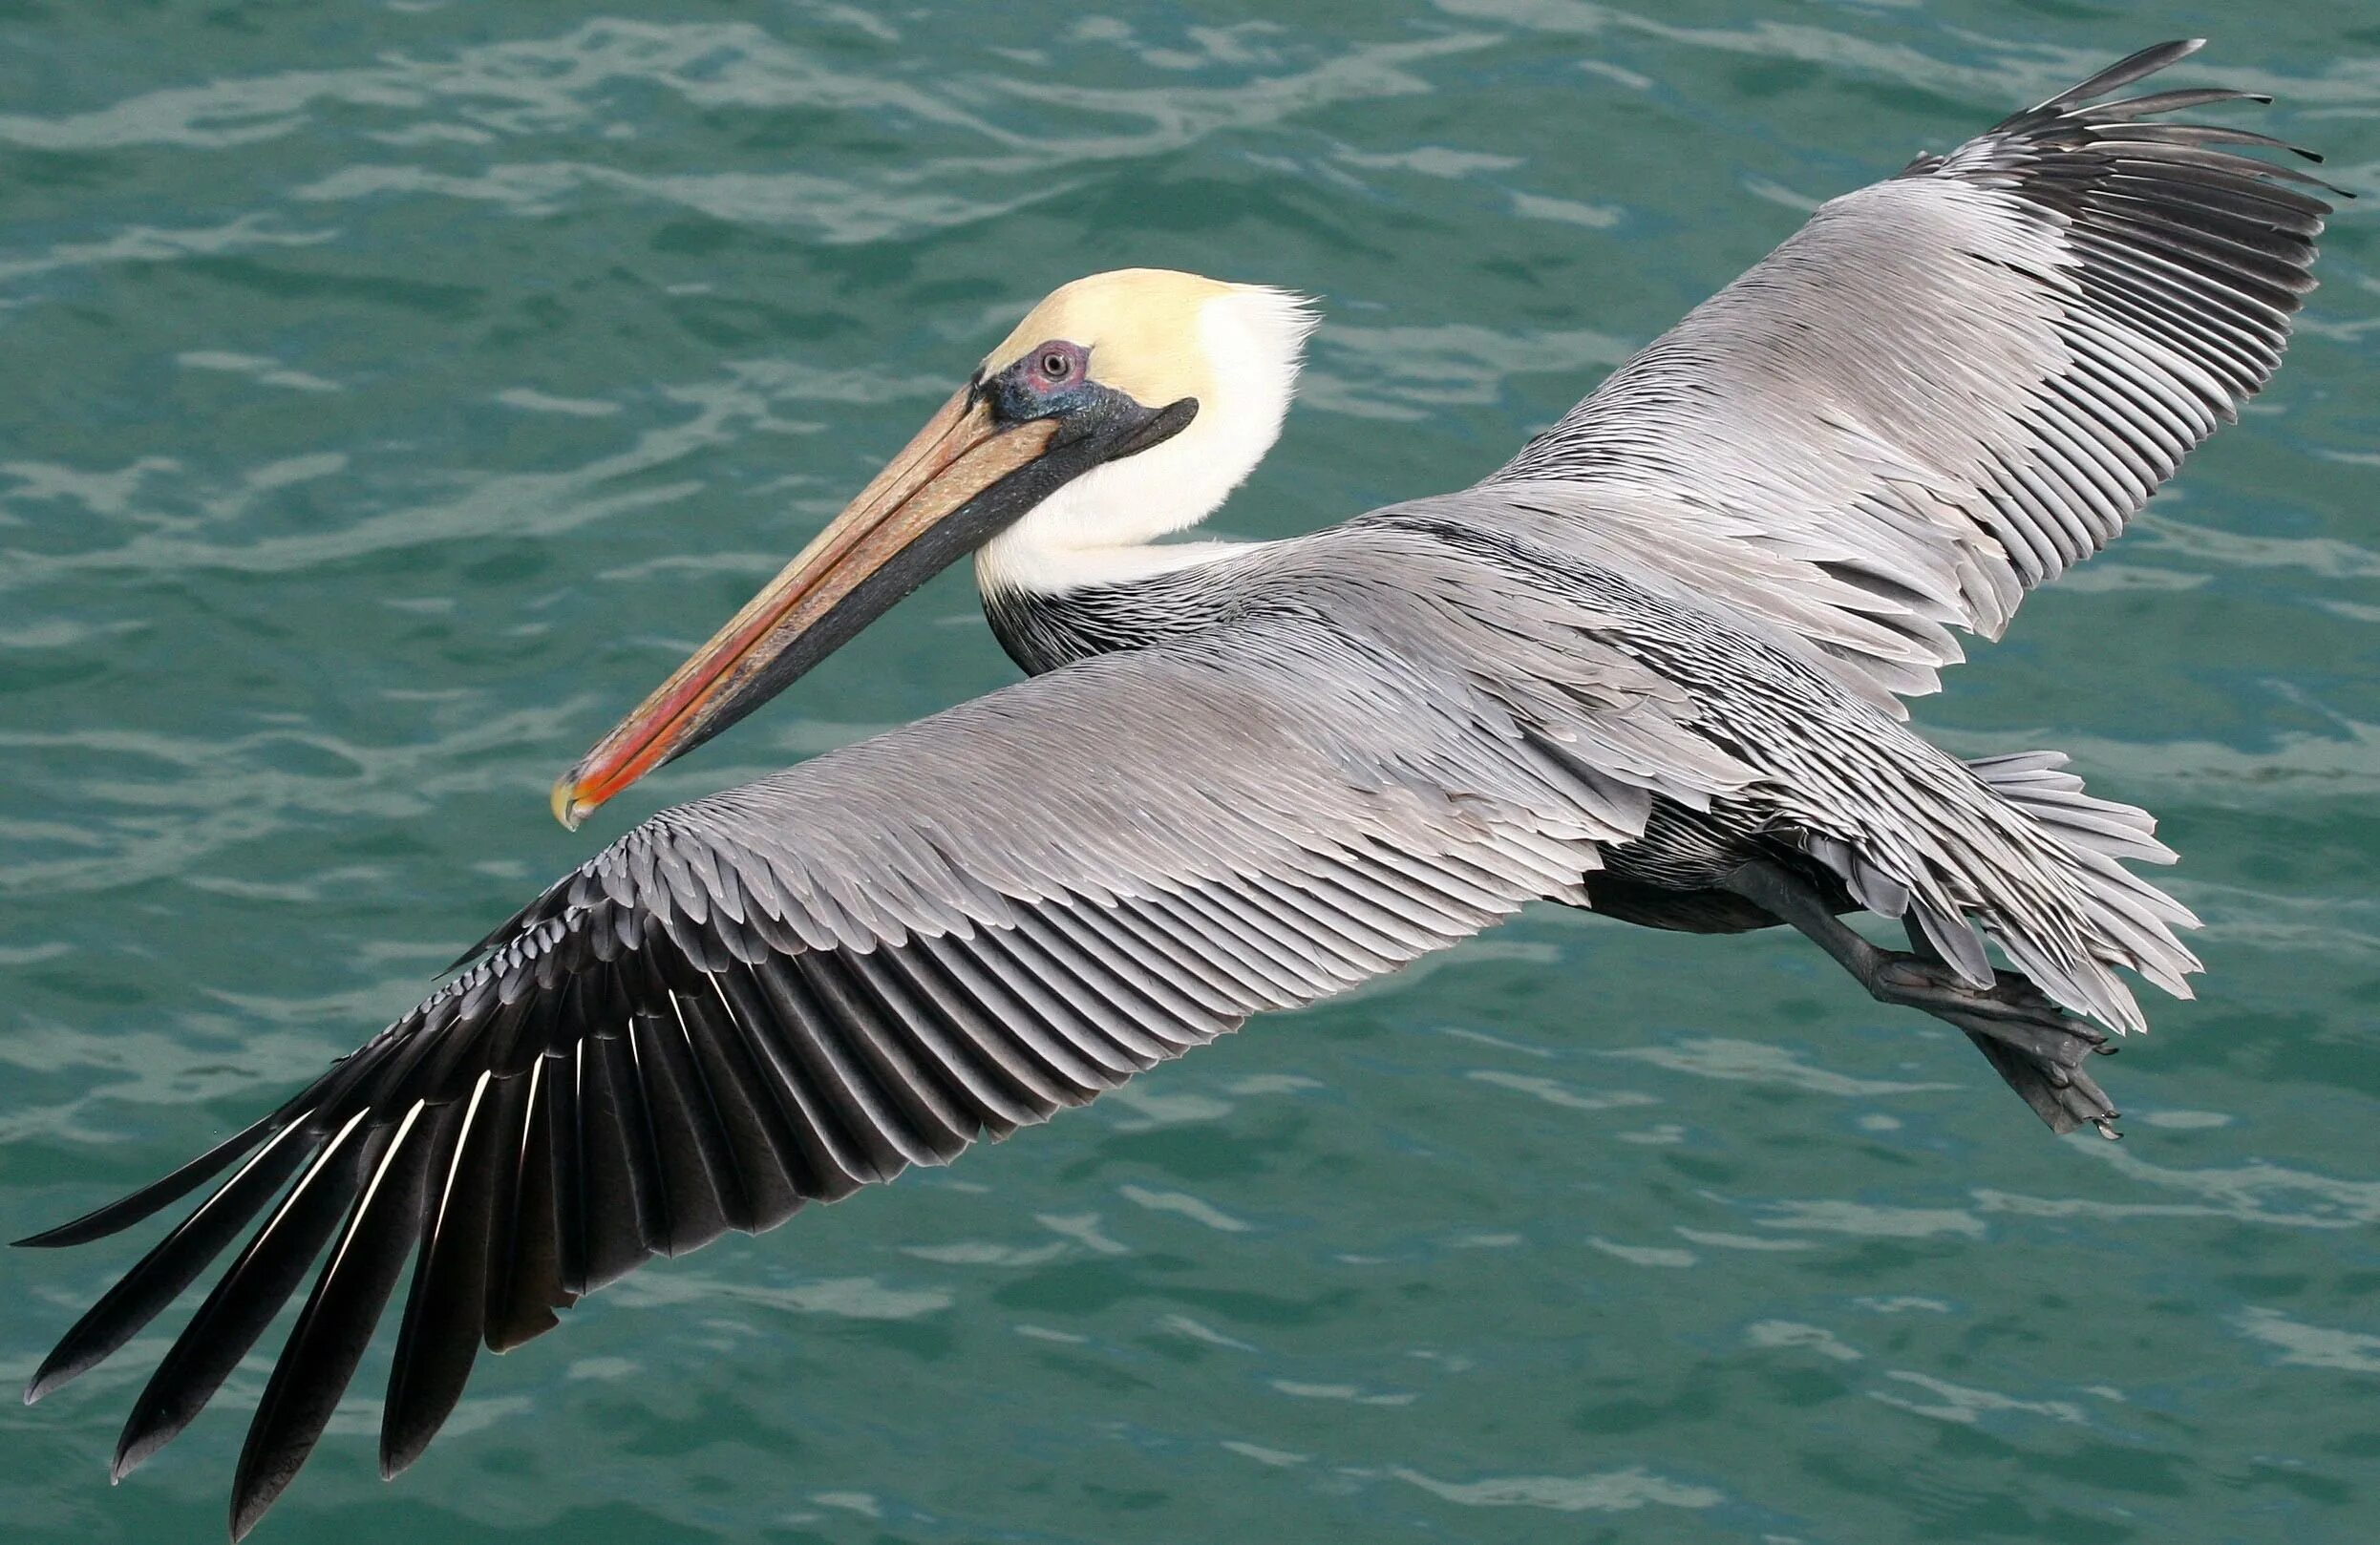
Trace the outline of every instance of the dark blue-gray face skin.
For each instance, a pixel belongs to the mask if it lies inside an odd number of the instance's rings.
[[[669,761],[705,742],[789,686],[934,575],[980,547],[1075,477],[1102,463],[1145,450],[1179,433],[1196,415],[1200,405],[1194,397],[1153,408],[1091,378],[1089,349],[1071,341],[1051,339],[989,378],[978,374],[964,394],[967,408],[982,407],[999,430],[1051,420],[1056,427],[1042,454],[975,495],[861,579],[834,607],[735,683],[702,724],[666,755]]]
[[[979,382],[978,392],[992,403],[995,417],[1009,423],[1034,417],[1062,415],[1073,411],[1092,385],[1089,372],[1089,351],[1084,346],[1054,338],[1027,352],[995,376]]]
[[[974,397],[988,404],[996,422],[1011,425],[1040,419],[1056,419],[1061,427],[1050,449],[1051,455],[1079,439],[1099,442],[1096,456],[1067,472],[1068,479],[1097,463],[1137,453],[1178,434],[1199,411],[1195,397],[1153,408],[1091,378],[1089,349],[1065,339],[1052,339],[1029,350],[994,376],[978,378],[971,389]],[[1009,513],[1009,519],[984,533],[978,545],[1059,486],[1053,482]],[[1040,464],[1020,470],[1010,480],[1035,473]],[[1003,485],[995,485],[984,497],[999,494]]]

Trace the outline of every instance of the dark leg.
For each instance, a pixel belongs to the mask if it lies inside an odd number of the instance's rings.
[[[1965,984],[1911,924],[1911,953],[1881,949],[1837,918],[1816,887],[1780,866],[1754,861],[1730,877],[1728,887],[1798,929],[1858,979],[1879,1002],[1921,1009],[1963,1030],[2014,1090],[2057,1132],[2067,1132],[2088,1121],[2112,1139],[2118,1112],[2081,1065],[2091,1053],[2112,1054],[2116,1048],[2105,1034],[2056,1006],[2029,978],[2002,970],[1989,989]]]

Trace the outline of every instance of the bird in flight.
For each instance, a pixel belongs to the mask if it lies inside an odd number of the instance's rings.
[[[2120,972],[2184,994],[2190,912],[2126,866],[2172,859],[2143,812],[2090,796],[2051,751],[1960,761],[1914,731],[1902,706],[1962,656],[1956,632],[1998,637],[2028,592],[2093,555],[2277,367],[2328,208],[2306,175],[2243,153],[2280,140],[2166,116],[2243,95],[2224,89],[2113,95],[2195,50],[2152,47],[1956,148],[1838,199],[1481,481],[1280,541],[1166,540],[1212,514],[1276,439],[1314,315],[1283,290],[1146,269],[1079,279],[1036,306],[840,516],[555,787],[565,825],[752,711],[945,566],[972,554],[989,625],[1027,678],[974,701],[649,818],[548,888],[468,952],[450,981],[259,1121],[159,1181],[22,1244],[83,1244],[215,1184],[66,1334],[26,1391],[36,1400],[108,1358],[233,1251],[134,1405],[114,1461],[119,1478],[185,1428],[299,1290],[306,1292],[238,1459],[230,1529],[242,1536],[286,1489],[324,1429],[411,1262],[379,1437],[385,1475],[411,1465],[456,1406],[479,1349],[510,1350],[621,1274],[1033,1125],[1268,1011],[1328,997],[1547,899],[1665,929],[1798,929],[1878,999],[1954,1025],[2053,1130],[2108,1125],[2116,1113],[2087,1066],[2143,1018]],[[1861,911],[1902,923],[1908,948],[1884,948],[1841,920]]]

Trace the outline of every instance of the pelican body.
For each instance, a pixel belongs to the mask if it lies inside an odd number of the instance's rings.
[[[2161,117],[2241,94],[2192,90],[2103,101],[2196,45],[2150,49],[1961,146],[1839,199],[1481,482],[1279,542],[1169,541],[1217,508],[1272,444],[1290,403],[1311,307],[1281,290],[1143,269],[1078,280],[1037,306],[846,511],[556,785],[554,812],[572,826],[647,772],[728,729],[946,565],[972,554],[990,626],[1027,678],[983,698],[650,818],[603,849],[491,933],[429,998],[248,1129],[156,1184],[26,1243],[82,1243],[218,1182],[60,1342],[27,1391],[34,1399],[111,1355],[246,1235],[136,1402],[116,1459],[119,1477],[192,1420],[320,1260],[240,1456],[231,1529],[250,1528],[309,1453],[410,1263],[381,1434],[384,1472],[409,1466],[453,1408],[479,1348],[510,1349],[622,1273],[1032,1125],[1269,1010],[1329,996],[1548,899],[1672,929],[1797,928],[1877,997],[1953,1024],[2053,1130],[2114,1121],[2089,1057],[2143,1022],[2123,974],[2185,994],[2191,913],[2126,866],[2171,859],[2144,813],[2091,797],[2047,751],[1961,762],[1912,730],[1902,706],[1962,656],[1954,630],[1997,637],[2027,592],[2098,550],[2277,365],[2327,209],[2300,174],[2238,152],[2276,140]],[[1861,910],[1901,923],[1910,947],[1887,950],[1841,921]]]

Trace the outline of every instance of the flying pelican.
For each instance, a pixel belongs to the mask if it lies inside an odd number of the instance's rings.
[[[2191,913],[2123,865],[2171,859],[2144,812],[2089,797],[2052,751],[1960,762],[1911,730],[1900,704],[1962,657],[1951,629],[1997,637],[2027,591],[2092,555],[2276,368],[2327,209],[2312,179],[2225,147],[2287,147],[2263,135],[2150,119],[2244,94],[2205,89],[2101,100],[2195,50],[2179,42],[2144,51],[1954,150],[1837,201],[1480,483],[1283,541],[1163,541],[1215,510],[1276,439],[1313,314],[1282,290],[1144,269],[1081,279],[1043,300],[818,539],[555,786],[565,825],[751,712],[946,564],[972,553],[990,627],[1029,678],[950,710],[651,817],[488,934],[432,996],[248,1129],[159,1182],[24,1243],[72,1245],[113,1233],[232,1172],[69,1331],[28,1387],[34,1400],[116,1352],[263,1215],[136,1401],[114,1463],[119,1477],[183,1429],[324,1257],[247,1432],[230,1507],[235,1539],[282,1493],[325,1428],[410,1257],[414,1263],[381,1426],[383,1473],[410,1466],[455,1406],[479,1346],[507,1351],[622,1273],[1032,1125],[1269,1010],[1326,997],[1548,899],[1658,926],[1717,932],[1791,924],[1875,995],[1955,1025],[2054,1130],[2115,1117],[2084,1062],[2143,1021],[2118,968],[2183,995]],[[1860,909],[1902,921],[1911,948],[1884,949],[1840,921]]]

